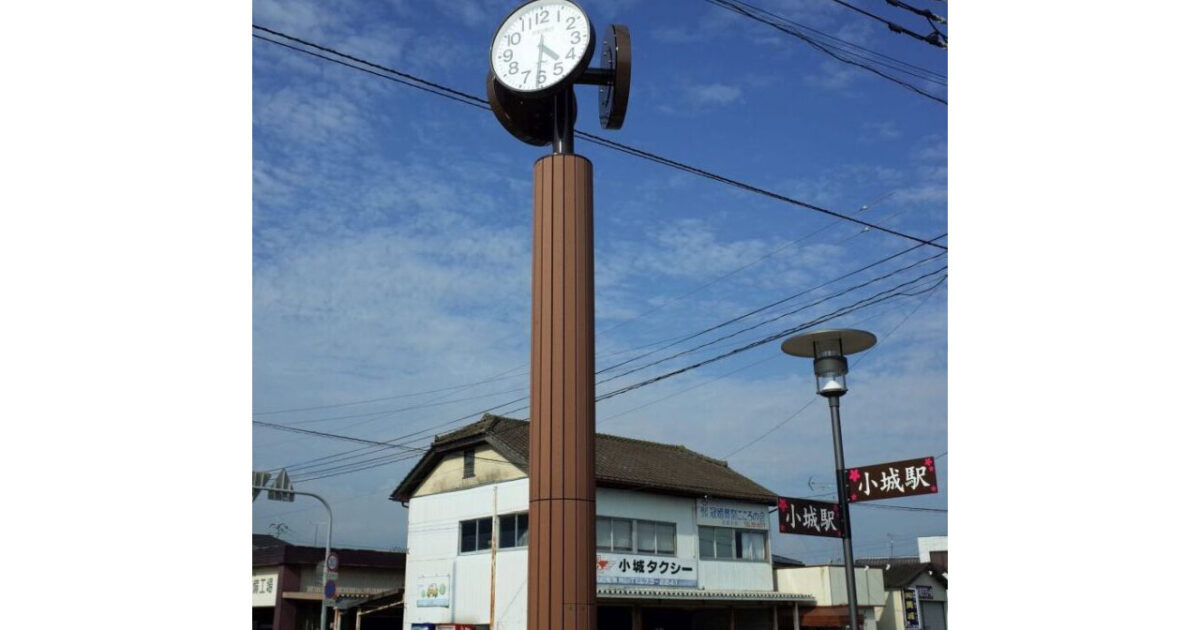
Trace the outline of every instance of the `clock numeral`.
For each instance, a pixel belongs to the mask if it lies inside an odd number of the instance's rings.
[[[553,72],[555,76],[559,76],[563,74],[564,71],[562,62],[555,62],[553,68]]]
[[[513,52],[510,48],[503,51],[501,57],[502,61],[507,62],[511,62],[513,57]]]
[[[540,24],[549,22],[549,13],[547,9],[543,9],[536,15],[536,23]]]
[[[580,44],[582,39],[580,31],[573,31],[571,34],[571,44]]]
[[[547,80],[547,74],[543,71],[539,71],[537,74],[537,79],[536,84],[539,86],[543,85]]]
[[[522,81],[522,85],[523,85],[528,82],[529,76],[532,72],[533,71],[525,71],[522,73],[524,77]]]
[[[520,33],[515,32],[507,35],[508,45],[513,46],[519,44],[521,37]]]
[[[508,74],[512,75],[518,73],[519,69],[518,61],[511,61],[508,66]]]
[[[567,54],[566,57],[568,59],[574,59],[577,57],[575,48],[571,48]]]
[[[574,29],[575,27],[575,22],[577,18],[573,16],[569,16],[567,22],[567,28],[570,29]]]

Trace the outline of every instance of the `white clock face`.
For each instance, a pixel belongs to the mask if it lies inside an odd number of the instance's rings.
[[[494,74],[503,85],[516,92],[539,92],[550,88],[571,77],[576,69],[581,70],[591,49],[592,31],[587,17],[577,5],[565,0],[536,0],[519,8],[498,29],[491,48],[491,63]]]

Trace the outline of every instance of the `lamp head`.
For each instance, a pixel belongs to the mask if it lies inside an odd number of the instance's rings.
[[[787,354],[814,359],[814,372],[817,383],[817,393],[826,397],[840,397],[848,391],[846,380],[848,369],[847,355],[867,350],[876,344],[876,337],[871,333],[859,330],[845,329],[821,331],[791,337],[783,342],[782,349]]]

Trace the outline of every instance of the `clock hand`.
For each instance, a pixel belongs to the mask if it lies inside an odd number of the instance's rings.
[[[536,65],[536,70],[537,76],[535,76],[535,85],[540,85],[540,83],[537,83],[537,77],[540,77],[541,73],[541,67],[542,63],[543,53],[545,49],[544,44],[544,34],[540,36],[538,48],[538,59]]]
[[[544,35],[542,39],[539,43],[539,49],[543,51],[553,59],[557,60],[561,57],[551,49],[544,45]]]

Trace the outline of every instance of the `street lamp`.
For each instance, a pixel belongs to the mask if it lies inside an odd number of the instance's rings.
[[[827,398],[830,408],[836,469],[838,502],[843,522],[843,546],[850,626],[851,630],[858,630],[858,619],[849,509],[845,489],[845,472],[840,421],[840,397],[847,392],[846,375],[848,371],[847,355],[867,350],[876,344],[876,336],[863,330],[841,329],[814,332],[792,337],[783,342],[782,350],[789,355],[812,358],[818,394]]]

